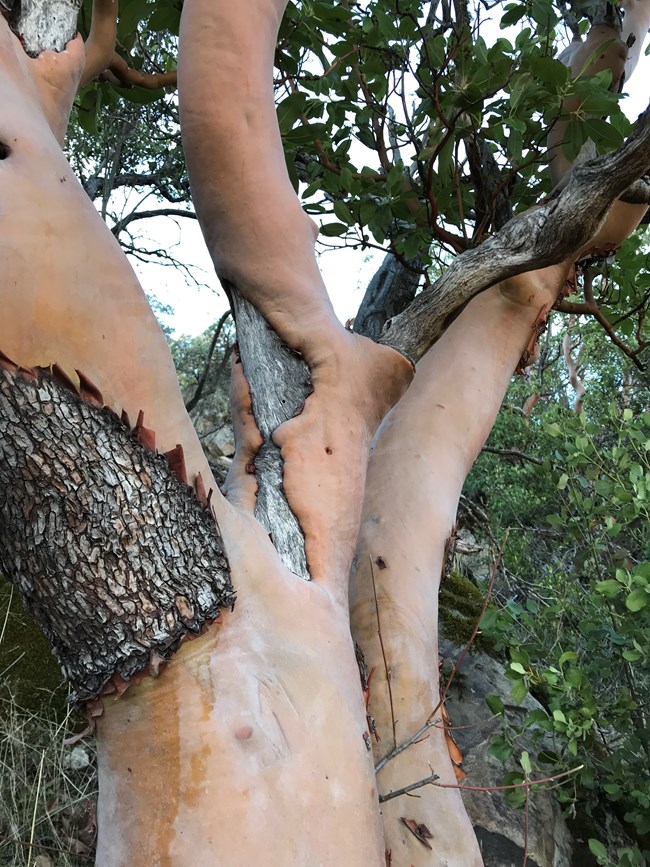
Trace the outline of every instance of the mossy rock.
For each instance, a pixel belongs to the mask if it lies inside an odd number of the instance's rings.
[[[60,669],[50,650],[49,645],[39,628],[24,608],[18,593],[0,574],[0,691],[6,696],[12,694],[20,707],[37,712],[46,706],[59,707],[63,714],[67,691]]]
[[[470,579],[458,572],[452,571],[442,584],[439,596],[439,615],[440,631],[445,638],[457,645],[464,645],[469,639],[478,619],[481,614],[485,600],[484,591],[475,585]],[[489,650],[489,642],[479,632],[474,641],[474,646],[483,650]]]

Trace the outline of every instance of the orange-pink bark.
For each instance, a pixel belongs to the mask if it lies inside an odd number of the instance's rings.
[[[373,672],[370,687],[369,713],[375,719],[381,740],[374,745],[377,760],[391,751],[394,713],[397,745],[407,741],[424,726],[439,702],[438,648],[438,592],[446,541],[451,534],[462,485],[491,428],[509,382],[539,320],[551,308],[568,274],[570,262],[507,281],[475,297],[418,365],[412,387],[383,422],[370,460],[361,532],[351,587],[352,630]],[[386,844],[396,864],[442,864],[462,866],[482,863],[458,791],[427,786],[417,791],[418,799],[402,796],[382,804]],[[389,792],[428,776],[432,769],[446,783],[456,783],[442,728],[433,727],[422,741],[413,745],[388,762],[378,775],[379,792]],[[405,816],[425,825],[432,831],[433,856],[400,820]],[[376,590],[382,638],[391,682],[392,714],[374,599]]]

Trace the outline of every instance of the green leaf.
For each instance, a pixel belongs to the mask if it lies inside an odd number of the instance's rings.
[[[519,705],[525,698],[528,693],[528,688],[525,679],[521,678],[515,682],[511,691],[512,698],[515,704]]]
[[[335,222],[321,225],[320,232],[321,234],[327,237],[341,236],[347,232],[348,228],[345,224]]]
[[[608,597],[612,597],[620,592],[622,588],[622,586],[620,582],[614,579],[608,579],[604,581],[598,582],[595,587],[596,591]]]
[[[334,213],[343,224],[350,225],[354,224],[355,220],[347,204],[340,200],[335,200],[333,207]]]
[[[546,433],[553,437],[558,437],[562,435],[562,431],[558,423],[554,422],[555,423],[544,423],[543,427]]]
[[[504,715],[505,707],[503,702],[498,695],[494,694],[489,694],[485,696],[485,700],[489,708],[494,715]]]
[[[302,92],[296,92],[291,94],[277,106],[276,110],[278,123],[281,133],[285,133],[291,130],[297,120],[304,112],[307,100],[307,95]]]
[[[625,604],[629,611],[636,612],[644,608],[648,602],[648,594],[645,588],[641,587],[631,592],[626,599]]]
[[[600,861],[605,861],[608,857],[608,853],[606,848],[601,842],[594,838],[589,838],[588,842],[589,848],[592,854]]]

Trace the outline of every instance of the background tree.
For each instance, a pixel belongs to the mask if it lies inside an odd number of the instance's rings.
[[[239,331],[232,397],[238,448],[223,499],[218,492],[183,405],[166,347],[122,254],[68,168],[58,148],[78,76],[140,86],[152,81],[115,55],[116,3],[97,2],[85,59],[69,13],[62,29],[39,3],[8,16],[32,61],[6,26],[2,29],[3,99],[9,108],[2,130],[1,196],[18,211],[2,221],[6,319],[0,335],[3,354],[3,565],[48,633],[77,696],[98,719],[100,762],[99,863],[150,863],[152,852],[175,863],[251,863],[276,850],[285,862],[378,863],[478,863],[480,857],[462,809],[443,734],[429,725],[440,703],[437,675],[437,586],[463,480],[492,425],[513,368],[526,355],[578,257],[618,246],[645,213],[648,115],[616,153],[581,165],[552,204],[522,214],[478,246],[490,224],[509,215],[499,193],[510,188],[520,209],[538,200],[531,141],[553,127],[566,141],[569,161],[588,133],[598,146],[614,144],[611,130],[586,115],[615,109],[609,87],[647,27],[646,4],[631,4],[624,25],[606,9],[584,44],[606,69],[590,77],[578,52],[568,57],[574,77],[548,55],[558,17],[548,5],[532,10],[538,31],[547,38],[533,65],[546,70],[555,116],[548,124],[532,113],[526,151],[513,134],[517,169],[503,187],[482,125],[500,135],[489,111],[539,108],[542,88],[526,67],[528,33],[519,49],[499,40],[494,51],[472,33],[467,9],[400,10],[315,3],[282,19],[285,3],[266,0],[244,6],[187,0],[180,50],[180,120],[196,210],[219,275],[231,298]],[[342,223],[326,231],[335,236],[357,222],[391,245],[412,271],[426,261],[429,233],[461,254],[385,331],[379,345],[345,331],[335,319],[313,257],[313,226],[295,199],[278,135],[270,78],[278,32],[281,76],[292,91],[280,107],[280,128],[307,127],[318,160],[303,160]],[[320,21],[347,68],[341,88],[363,94],[382,174],[345,165],[346,106],[335,108],[330,142],[311,120],[321,108],[293,87],[305,45],[332,67],[310,22]],[[392,123],[386,82],[400,63],[416,68],[422,108]],[[374,675],[367,709],[361,698],[350,624]],[[375,718],[382,827],[367,747],[366,710]],[[400,123],[421,161],[411,173],[398,158]],[[161,669],[161,660],[177,649],[162,678],[146,678],[117,701],[99,698]],[[153,434],[179,480],[194,483],[196,500],[152,454]],[[419,784],[421,798],[404,818],[400,791]],[[348,180],[360,205],[357,218],[342,192]],[[400,400],[383,424],[368,467],[369,444],[381,419]],[[223,827],[247,829],[237,841],[223,841]],[[231,575],[239,596],[234,612],[216,615],[233,602]],[[393,53],[372,44],[374,25]],[[514,7],[506,23],[524,18],[526,7]],[[352,557],[352,607],[348,612],[347,583]],[[123,428],[101,406],[122,412]],[[407,357],[422,359],[408,391],[413,372]],[[474,189],[475,214],[470,215],[467,188]],[[472,187],[463,182],[463,150]],[[305,815],[320,817],[306,834]]]

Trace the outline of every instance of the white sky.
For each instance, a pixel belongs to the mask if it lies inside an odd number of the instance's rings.
[[[174,308],[174,315],[167,320],[178,337],[182,334],[198,335],[211,325],[226,309],[228,303],[216,277],[196,220],[182,218],[178,219],[157,218],[152,221],[143,221],[141,225],[142,235],[149,233],[155,247],[164,247],[178,259],[194,268],[197,278],[207,285],[199,287],[189,284],[182,272],[171,268],[131,260],[146,292],[157,297],[161,302]],[[365,251],[340,248],[319,253],[319,263],[337,315],[344,322],[356,314],[366,288],[383,257],[383,253],[375,250]],[[623,109],[630,119],[634,119],[647,107],[648,91],[640,84],[650,78],[650,56],[642,56],[630,83],[630,93],[623,103]],[[513,35],[494,26],[494,34],[514,39]]]

